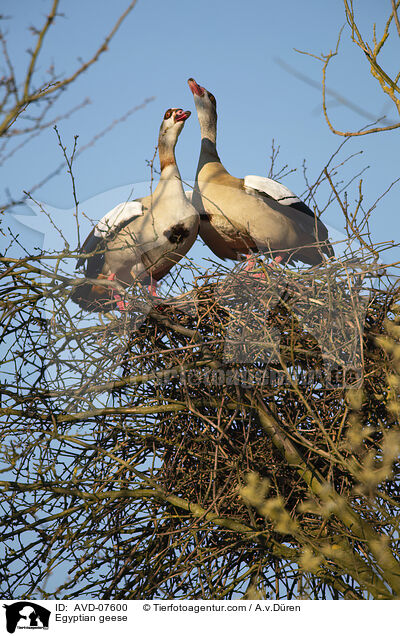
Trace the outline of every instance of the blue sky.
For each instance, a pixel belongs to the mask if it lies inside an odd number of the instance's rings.
[[[180,106],[193,111],[178,142],[177,157],[182,176],[186,181],[194,178],[198,156],[200,136],[193,100],[186,82],[191,75],[215,94],[218,104],[218,146],[223,165],[236,176],[251,174],[266,175],[269,168],[272,138],[280,148],[280,164],[296,170],[282,181],[300,196],[305,190],[301,164],[306,160],[311,181],[315,177],[342,140],[329,131],[321,112],[321,92],[283,70],[280,60],[317,83],[321,78],[321,64],[314,59],[295,52],[295,48],[319,55],[335,48],[338,31],[345,21],[342,2],[338,0],[329,3],[316,0],[277,2],[270,0],[208,0],[185,2],[178,0],[138,0],[137,5],[112,42],[108,52],[61,97],[54,109],[54,115],[64,113],[89,97],[92,103],[58,125],[64,143],[71,147],[76,133],[82,147],[110,123],[147,98],[154,97],[153,101],[118,126],[78,158],[75,169],[78,197],[84,210],[87,200],[106,192],[110,194],[99,199],[98,214],[90,208],[90,214],[97,219],[118,202],[122,192],[119,187],[147,181],[150,175],[147,161],[152,158],[162,115],[169,106]],[[90,57],[129,1],[63,0],[60,9],[64,12],[47,35],[39,65],[39,77],[43,77],[51,62],[60,71],[71,72],[77,67],[77,59]],[[365,204],[372,203],[399,175],[399,130],[350,140],[340,158],[363,151],[342,168],[343,179],[348,179],[370,165],[364,176]],[[328,79],[328,86],[377,117],[384,114],[395,120],[394,108],[387,109],[387,100],[370,76],[363,55],[350,43],[349,32],[345,30],[339,56],[332,63]],[[33,186],[60,164],[63,158],[54,132],[51,128],[18,152],[1,167],[1,186],[9,188],[15,197]],[[26,50],[33,44],[28,25],[41,23],[50,6],[49,0],[2,0],[2,13],[13,17],[8,21],[10,52],[20,74],[27,67]],[[50,205],[58,223],[71,223],[72,192],[68,175],[64,171],[35,194],[40,200]],[[398,200],[399,188],[397,184],[372,217],[371,229],[376,240],[397,239],[399,227]],[[389,0],[377,6],[373,0],[354,2],[361,27],[370,31],[373,21],[386,17],[390,10]],[[355,130],[367,124],[367,119],[330,100],[332,119],[336,126]],[[337,206],[332,204],[324,217],[325,222],[340,231],[343,227],[343,218]],[[398,41],[393,37],[391,56],[385,58],[390,69],[399,53]],[[349,189],[349,202],[356,197],[356,190]],[[321,206],[327,191],[321,190]]]

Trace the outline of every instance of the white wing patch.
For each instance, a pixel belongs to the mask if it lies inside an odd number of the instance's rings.
[[[287,187],[276,181],[270,178],[253,175],[249,175],[244,178],[244,184],[245,188],[249,188],[266,194],[281,204],[290,206],[292,204],[300,202],[300,199],[291,191]]]
[[[135,217],[144,215],[143,207],[140,201],[133,201],[119,204],[107,213],[96,225],[94,229],[94,235],[99,238],[106,238],[109,233],[117,228],[124,223],[128,222]]]

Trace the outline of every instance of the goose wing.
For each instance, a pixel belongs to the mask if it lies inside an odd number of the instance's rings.
[[[185,190],[184,193],[186,198],[189,202],[193,204],[193,190]]]
[[[289,206],[313,218],[315,216],[313,211],[288,188],[279,182],[269,178],[253,175],[249,175],[244,178],[244,187],[248,194],[259,195],[273,199],[282,205]]]
[[[266,197],[274,200],[282,205],[286,206],[301,213],[302,214],[291,215],[300,228],[306,233],[312,232],[315,239],[324,243],[321,247],[322,252],[329,256],[333,256],[334,252],[332,247],[328,240],[328,233],[327,229],[320,219],[316,218],[314,212],[288,188],[277,181],[266,177],[262,177],[254,175],[249,175],[244,178],[244,188],[247,193],[256,196]],[[310,217],[314,221],[310,228]]]
[[[121,229],[135,218],[144,215],[144,210],[141,201],[133,201],[119,204],[101,218],[87,237],[80,250],[79,254],[89,254],[101,248],[106,240],[117,233]],[[95,254],[89,258],[80,257],[77,262],[76,268],[81,268],[86,262],[88,271],[93,272],[98,270],[104,259],[104,254]]]

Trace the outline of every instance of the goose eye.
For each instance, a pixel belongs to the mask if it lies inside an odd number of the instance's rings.
[[[165,120],[171,117],[172,113],[172,110],[170,109],[168,109],[165,114],[164,118]]]
[[[209,93],[208,94],[209,98],[212,103],[213,103],[215,107],[216,105],[216,100],[213,94]]]

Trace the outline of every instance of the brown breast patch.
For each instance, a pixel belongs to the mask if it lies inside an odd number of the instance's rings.
[[[176,245],[180,243],[189,236],[189,230],[181,223],[174,225],[163,233],[171,243]]]

